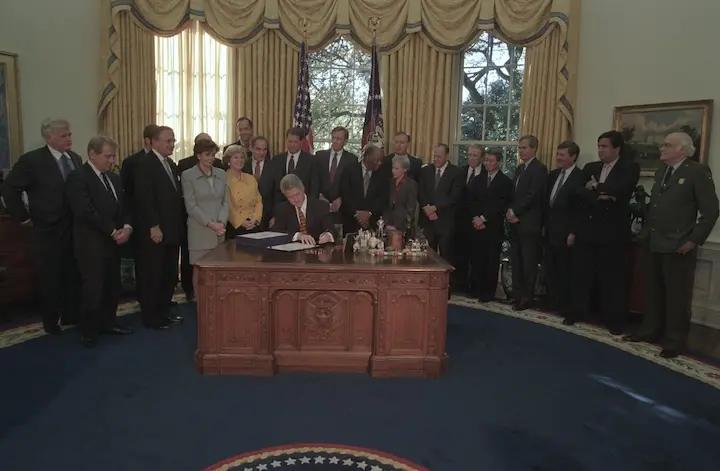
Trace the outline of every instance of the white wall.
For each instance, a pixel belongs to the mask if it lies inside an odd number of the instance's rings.
[[[74,150],[84,157],[86,144],[97,131],[96,113],[100,87],[99,66],[100,0],[14,0],[3,6],[0,16],[0,50],[17,53],[19,57],[20,82],[24,143],[24,150],[28,151],[43,144],[39,129],[42,120],[48,117],[62,117],[71,122],[74,139]]]
[[[720,52],[720,0],[582,0],[580,24],[580,40],[575,138],[581,148],[580,163],[597,159],[595,149],[598,135],[612,128],[613,106],[711,99],[715,99],[715,117],[711,127],[709,162],[720,188]],[[720,243],[720,224],[717,224],[709,240]]]
[[[709,164],[715,176],[716,186],[720,191],[720,52],[720,0],[582,0],[575,138],[582,149],[580,161],[584,163],[596,159],[595,149],[597,136],[612,127],[613,106],[711,99],[715,99],[715,117],[712,124],[710,139]],[[720,329],[720,224],[716,224],[714,231],[698,256],[693,303],[693,322]],[[649,187],[647,179],[643,179],[644,184]]]

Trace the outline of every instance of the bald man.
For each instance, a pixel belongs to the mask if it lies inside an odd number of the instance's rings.
[[[695,152],[693,140],[686,133],[673,133],[666,137],[660,151],[663,164],[657,171],[645,224],[639,237],[649,250],[647,270],[645,311],[640,332],[624,338],[629,341],[659,341],[662,348],[660,356],[666,358],[674,358],[685,348],[690,327],[694,277],[698,247],[703,244],[711,232],[720,214],[718,199],[710,168],[691,159]]]

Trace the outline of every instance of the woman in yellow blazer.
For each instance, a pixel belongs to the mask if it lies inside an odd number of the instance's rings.
[[[227,193],[229,204],[229,215],[226,230],[226,240],[234,239],[237,235],[258,231],[261,222],[263,211],[263,204],[256,179],[251,175],[243,172],[247,151],[240,145],[234,144],[227,147],[224,153],[223,160],[229,163],[227,174]]]

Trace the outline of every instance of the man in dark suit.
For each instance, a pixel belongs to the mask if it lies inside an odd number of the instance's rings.
[[[456,215],[458,204],[463,188],[463,178],[459,168],[449,162],[449,147],[445,144],[439,144],[434,147],[433,158],[433,165],[429,165],[421,169],[418,187],[419,213],[419,226],[423,229],[430,247],[438,252],[448,263],[452,264],[456,261],[454,256]]]
[[[173,129],[161,125],[151,139],[152,149],[136,168],[135,179],[135,232],[138,236],[140,248],[137,256],[141,261],[142,269],[137,272],[138,282],[142,285],[140,302],[143,318],[143,322],[146,327],[163,330],[169,328],[169,323],[182,322],[182,317],[170,313],[169,308],[178,278],[178,269],[179,247],[183,236],[184,220],[184,204],[176,165],[170,158],[174,149],[175,141]]]
[[[189,302],[194,298],[194,291],[192,279],[193,277],[193,267],[189,260],[189,253],[187,235],[187,211],[185,210],[183,220],[185,225],[181,235],[180,254],[181,261],[180,266],[180,276],[181,286]],[[197,153],[195,151],[193,155],[182,159],[177,164],[177,170],[180,175],[185,171],[197,165],[198,161]],[[195,144],[202,140],[209,141],[213,140],[208,133],[200,133],[194,139]],[[221,159],[215,158],[212,166],[224,170],[224,166]]]
[[[274,177],[268,154],[268,142],[266,138],[262,136],[257,136],[251,139],[251,157],[246,159],[243,168],[243,172],[254,176],[258,184],[258,190],[261,196],[263,205],[263,213],[260,225],[260,230],[267,230],[272,217],[275,197],[274,190]]]
[[[485,151],[482,146],[475,144],[468,146],[467,154],[468,164],[460,167],[460,172],[464,179],[464,185],[458,203],[456,215],[456,247],[470,247],[476,231],[473,227],[473,207],[475,203],[474,199],[477,195],[471,192],[473,185],[483,173],[483,163]],[[473,263],[472,257],[458,257],[454,265],[453,278],[455,278],[454,285],[455,292],[463,292],[472,296],[474,291],[472,285],[471,274],[481,268]]]
[[[284,176],[291,173],[297,175],[303,183],[307,195],[312,198],[316,198],[319,196],[321,183],[318,171],[318,167],[315,162],[315,157],[301,150],[301,141],[303,137],[302,129],[297,128],[292,128],[287,130],[286,135],[286,152],[274,156],[270,162],[273,176],[274,194],[274,202],[275,206],[286,199],[280,188],[280,182]]]
[[[501,148],[491,148],[484,155],[484,169],[479,176],[474,177],[469,189],[471,205],[470,209],[472,233],[469,243],[471,250],[472,295],[482,302],[488,302],[494,300],[497,288],[500,259],[504,237],[504,217],[509,197],[512,190],[512,180],[500,171],[500,164],[503,157]],[[467,153],[478,153],[477,149],[472,146]]]
[[[610,131],[600,135],[598,139],[598,155],[600,160],[586,164],[583,169],[587,183],[579,193],[583,205],[575,236],[574,274],[575,278],[574,289],[573,314],[564,320],[565,325],[571,325],[578,319],[587,316],[595,294],[599,302],[599,311],[611,334],[619,336],[623,332],[627,301],[629,241],[631,236],[629,203],[639,179],[640,168],[636,162],[619,158],[624,142],[622,134],[617,131]]]
[[[356,233],[360,228],[367,229],[375,229],[378,220],[389,205],[389,190],[391,174],[391,168],[381,166],[382,156],[382,149],[373,145],[369,145],[365,148],[362,160],[350,166],[342,175],[339,190],[339,195],[342,200],[340,208],[344,234]]]
[[[394,136],[394,153],[385,156],[382,163],[383,167],[388,167],[382,170],[389,174],[391,170],[392,162],[392,158],[397,155],[400,156],[407,156],[410,162],[410,167],[407,173],[407,176],[419,183],[420,171],[423,165],[422,160],[419,158],[408,154],[409,145],[411,140],[410,135],[405,132],[401,131]]]
[[[707,166],[690,159],[695,150],[692,138],[684,133],[674,133],[667,136],[661,148],[661,159],[664,164],[657,172],[649,207],[649,211],[640,238],[647,245],[649,256],[647,267],[646,306],[642,326],[639,333],[624,338],[630,341],[660,341],[662,348],[660,355],[665,358],[674,358],[685,348],[690,328],[693,287],[698,247],[703,244],[711,232],[719,216],[719,204],[711,172]]]
[[[308,197],[305,192],[303,183],[297,175],[288,174],[280,181],[280,187],[287,201],[280,203],[276,208],[274,231],[286,232],[293,235],[293,241],[313,245],[330,243],[334,242],[333,229],[328,203],[319,199]]]
[[[543,207],[548,175],[546,166],[536,158],[538,142],[536,136],[529,135],[521,138],[518,143],[518,152],[521,163],[516,169],[513,181],[513,191],[510,198],[510,206],[506,214],[506,219],[510,224],[510,250],[512,269],[512,288],[515,310],[525,310],[533,305],[539,264],[541,258],[542,242]]]
[[[252,155],[251,153],[252,143],[252,138],[254,134],[254,126],[252,120],[249,118],[244,116],[237,119],[236,124],[236,130],[238,139],[234,142],[225,146],[222,150],[224,154],[227,149],[230,145],[240,145],[245,148],[247,153],[246,160],[249,160]],[[223,167],[227,169],[229,162],[223,159],[222,163]],[[266,157],[269,161],[270,159],[269,147],[266,153]]]
[[[130,215],[126,206],[126,199],[119,176],[111,171],[114,164],[117,144],[105,136],[96,136],[91,139],[88,145],[89,161],[68,176],[66,187],[67,198],[74,217],[73,228],[76,258],[82,281],[80,334],[82,344],[88,347],[94,347],[100,333],[121,335],[132,333],[131,329],[117,325],[116,314],[120,292],[120,247],[128,242],[132,229]]]
[[[576,165],[580,149],[574,141],[565,141],[558,146],[556,156],[557,169],[550,172],[545,202],[544,264],[547,293],[543,308],[558,312],[565,317],[570,316],[572,311],[573,269],[572,259],[574,251],[575,235],[581,214],[582,206],[580,194],[586,183],[584,174]]]
[[[71,172],[82,165],[82,157],[71,151],[72,137],[69,123],[61,119],[46,119],[41,126],[41,134],[47,145],[22,155],[7,176],[2,188],[2,193],[7,210],[14,219],[22,224],[33,228],[33,240],[36,268],[39,279],[37,284],[42,300],[43,329],[49,334],[56,335],[62,333],[57,321],[65,325],[75,324],[79,321],[78,304],[80,285],[74,255],[72,235],[72,217],[65,193],[65,180]],[[29,209],[24,204],[23,193],[27,194]]]
[[[145,126],[143,133],[143,148],[122,160],[120,174],[124,191],[127,196],[128,211],[132,214],[136,214],[135,203],[135,172],[139,162],[143,160],[151,150],[151,140],[158,127],[156,124],[150,124]],[[140,292],[142,288],[137,281],[137,273],[142,270],[141,261],[137,256],[139,249],[139,242],[137,234],[133,234],[129,244],[124,244],[121,248],[124,257],[133,259],[135,274],[136,272],[135,289],[135,296],[138,301],[141,297]]]
[[[344,149],[349,136],[347,128],[341,127],[337,127],[332,130],[331,135],[332,140],[330,149],[318,151],[315,155],[316,164],[317,162],[321,187],[320,188],[320,199],[329,202],[332,214],[334,224],[342,224],[342,218],[339,210],[343,200],[340,197],[339,188],[343,172],[358,162],[358,156]]]

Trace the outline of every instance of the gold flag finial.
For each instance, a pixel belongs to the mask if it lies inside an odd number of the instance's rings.
[[[299,18],[299,23],[301,26],[302,33],[304,41],[307,42],[307,30],[309,22],[308,18],[304,16],[303,16]]]
[[[378,26],[380,22],[380,17],[376,16],[373,16],[368,19],[368,25],[372,32],[372,36],[374,40],[376,37],[376,33]]]

